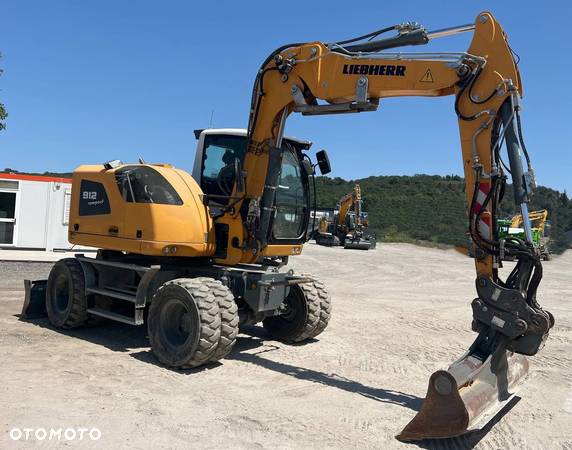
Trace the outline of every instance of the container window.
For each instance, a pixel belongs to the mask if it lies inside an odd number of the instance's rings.
[[[18,181],[8,180],[0,180],[0,189],[4,189],[17,190],[19,187],[19,183]]]

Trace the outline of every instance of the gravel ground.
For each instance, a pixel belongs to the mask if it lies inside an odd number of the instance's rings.
[[[364,252],[308,245],[291,263],[297,271],[311,272],[326,283],[333,297],[333,317],[327,330],[314,341],[304,345],[289,346],[270,340],[258,326],[241,335],[233,353],[218,365],[191,371],[175,371],[159,366],[150,352],[144,328],[113,323],[72,331],[56,331],[44,319],[28,322],[18,320],[24,295],[22,280],[47,278],[51,263],[0,263],[0,359],[5,363],[0,366],[0,448],[56,447],[157,448],[416,448],[396,441],[394,437],[413,416],[423,400],[429,375],[459,357],[475,337],[470,330],[470,302],[475,294],[472,261],[454,251],[423,248],[404,244],[382,244],[374,251]],[[572,297],[572,251],[545,264],[545,277],[539,291],[540,302],[556,316],[556,325],[543,352],[531,360],[531,375],[509,413],[501,414],[482,431],[452,440],[420,442],[419,448],[475,448],[484,449],[559,448],[572,449],[572,309],[568,300]],[[68,442],[54,440],[39,442],[12,441],[9,432],[12,428],[99,428],[101,439]]]

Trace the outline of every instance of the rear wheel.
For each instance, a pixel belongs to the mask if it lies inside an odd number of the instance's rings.
[[[58,328],[75,328],[83,325],[88,321],[87,302],[85,294],[85,282],[83,270],[79,261],[74,258],[67,258],[59,261],[52,267],[48,279],[46,291],[46,309],[49,320],[51,324]]]
[[[148,316],[148,332],[152,350],[160,362],[170,367],[185,368],[197,367],[208,362],[214,354],[220,339],[221,327],[221,321],[218,303],[211,290],[212,278],[199,277],[191,279],[187,278],[176,279],[165,283],[156,291],[150,306]]]

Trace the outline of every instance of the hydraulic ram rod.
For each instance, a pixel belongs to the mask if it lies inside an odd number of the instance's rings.
[[[453,35],[467,32],[472,31],[476,28],[474,24],[467,24],[464,25],[453,27],[432,31],[427,33],[427,38],[430,40]]]

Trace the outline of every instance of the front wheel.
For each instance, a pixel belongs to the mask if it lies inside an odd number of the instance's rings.
[[[283,303],[281,314],[266,318],[263,322],[264,327],[273,338],[289,343],[300,342],[315,337],[324,331],[329,321],[331,310],[331,303],[330,298],[323,284],[315,280],[309,283],[305,283],[292,286],[288,295]]]
[[[314,280],[312,284],[319,298],[320,302],[320,311],[319,320],[316,326],[309,336],[310,338],[314,338],[320,334],[325,330],[328,325],[331,316],[332,306],[331,302],[331,298],[326,288],[324,283],[313,277],[309,273],[304,275],[310,277]]]

